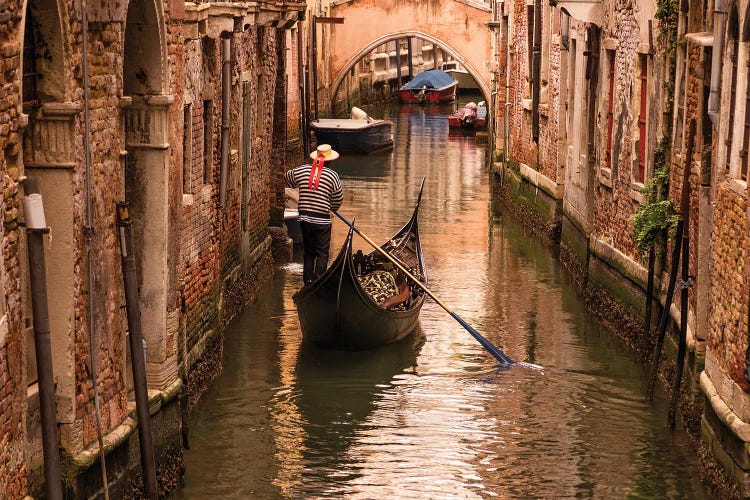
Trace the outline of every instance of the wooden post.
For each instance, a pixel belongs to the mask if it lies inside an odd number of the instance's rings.
[[[413,62],[412,57],[413,59],[412,44],[412,38],[408,36],[407,41],[408,66],[408,76],[410,81],[413,77]]]
[[[676,414],[686,351],[689,298],[689,289],[691,285],[691,279],[689,275],[689,234],[690,196],[691,192],[690,179],[690,174],[692,159],[692,147],[688,151],[683,179],[681,206],[681,218],[683,222],[681,280],[681,294],[680,329],[675,373],[672,386],[672,394],[668,417],[668,425],[673,429],[675,425]],[[688,138],[694,138],[696,131],[695,120],[690,123]]]
[[[124,284],[129,335],[134,390],[135,394],[141,464],[145,497],[151,500],[158,500],[158,487],[154,454],[148,398],[146,376],[145,356],[142,335],[136,264],[132,241],[131,227],[132,223],[128,214],[128,206],[125,202],[117,205],[117,222],[120,236],[122,269]]]
[[[400,40],[396,38],[395,42],[396,46],[396,58],[395,56],[396,64],[397,86],[398,89],[400,89],[402,85],[401,67],[400,52]]]

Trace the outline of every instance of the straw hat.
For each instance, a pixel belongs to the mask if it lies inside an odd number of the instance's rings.
[[[339,153],[332,149],[329,144],[322,144],[317,147],[316,151],[310,152],[310,158],[314,160],[320,155],[324,156],[325,161],[330,161],[335,160],[339,157]]]

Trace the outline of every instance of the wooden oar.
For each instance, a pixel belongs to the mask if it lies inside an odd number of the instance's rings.
[[[337,211],[333,213],[338,217],[348,226],[394,265],[417,285],[442,308],[447,312],[465,329],[491,354],[504,365],[510,366],[516,363],[470,325],[457,314],[449,308],[440,300],[420,281],[405,268],[400,261],[392,256],[366,235],[359,230],[356,226]]]

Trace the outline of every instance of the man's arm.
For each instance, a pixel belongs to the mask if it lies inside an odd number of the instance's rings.
[[[343,192],[341,183],[337,175],[334,184],[334,188],[330,196],[331,210],[335,211],[339,209],[343,201]]]
[[[293,188],[297,188],[297,186],[294,177],[294,169],[292,169],[285,172],[285,183],[286,187]]]

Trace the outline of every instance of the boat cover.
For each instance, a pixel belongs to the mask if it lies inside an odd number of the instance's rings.
[[[451,84],[455,81],[450,75],[443,71],[435,69],[433,70],[426,71],[417,75],[408,83],[402,88],[407,89],[422,89],[423,87],[439,89],[447,86]]]

